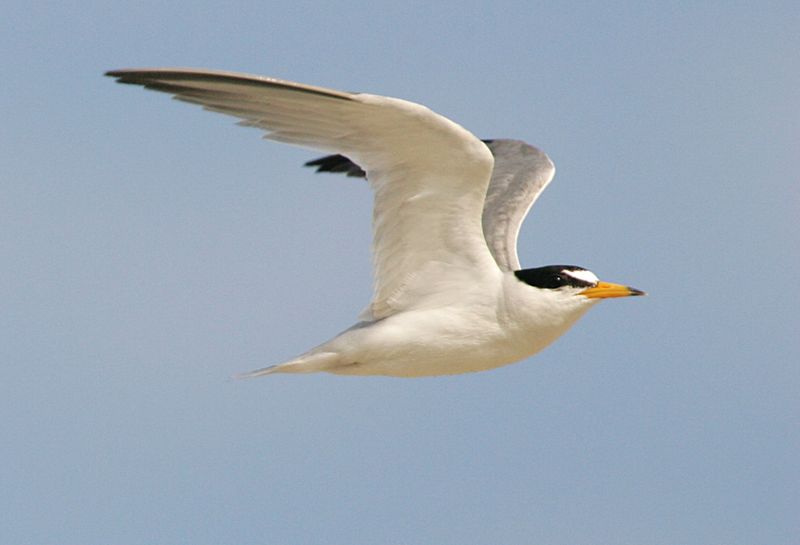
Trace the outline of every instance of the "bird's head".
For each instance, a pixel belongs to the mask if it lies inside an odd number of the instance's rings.
[[[582,297],[592,300],[621,297],[646,295],[643,291],[619,284],[600,281],[596,275],[590,271],[581,267],[566,265],[552,265],[542,267],[519,270],[514,272],[515,276],[523,282],[536,288]]]

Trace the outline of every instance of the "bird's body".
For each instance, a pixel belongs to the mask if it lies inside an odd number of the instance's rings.
[[[487,370],[515,362],[539,351],[556,339],[577,321],[597,300],[573,298],[565,302],[558,297],[531,297],[531,289],[509,272],[498,272],[475,283],[475,290],[464,291],[462,284],[454,284],[452,291],[438,291],[442,304],[396,313],[382,319],[360,322],[318,347],[281,366],[283,372],[327,371],[349,375],[386,375],[410,377],[444,375]]]
[[[331,162],[352,173],[363,168],[374,192],[373,241],[375,292],[360,321],[329,341],[289,361],[245,374],[252,377],[276,372],[299,373],[322,371],[352,375],[429,376],[481,371],[512,363],[538,352],[559,337],[601,298],[643,294],[637,290],[599,281],[593,273],[579,267],[561,266],[520,269],[515,246],[519,227],[533,202],[553,177],[554,166],[543,152],[522,142],[509,140],[481,141],[460,126],[418,104],[387,97],[338,91],[267,78],[226,72],[184,69],[136,69],[108,72],[120,81],[171,93],[181,100],[240,118],[243,125],[262,128],[268,138],[341,154],[310,163],[325,171]]]

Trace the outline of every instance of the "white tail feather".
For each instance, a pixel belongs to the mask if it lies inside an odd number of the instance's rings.
[[[329,371],[340,365],[338,354],[331,352],[321,352],[319,353],[308,353],[290,361],[251,371],[235,375],[234,378],[239,379],[249,379],[275,373],[310,373],[324,371]]]

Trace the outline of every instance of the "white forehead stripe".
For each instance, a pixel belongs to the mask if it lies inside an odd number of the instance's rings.
[[[586,270],[563,270],[562,273],[569,276],[582,281],[587,282],[594,284],[599,283],[599,278],[595,274],[590,271]]]

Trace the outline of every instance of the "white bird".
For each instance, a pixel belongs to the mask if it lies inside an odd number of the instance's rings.
[[[302,373],[323,371],[342,375],[435,376],[481,371],[507,365],[537,353],[569,329],[592,306],[603,298],[643,295],[642,290],[600,281],[596,275],[581,267],[562,265],[521,269],[516,250],[517,232],[530,207],[555,174],[553,164],[544,152],[517,140],[496,140],[485,143],[459,125],[421,105],[395,98],[341,91],[241,73],[179,68],[114,70],[106,73],[119,81],[173,94],[176,99],[240,118],[239,124],[264,130],[265,138],[341,154],[310,162],[324,170],[347,170],[357,174],[361,166],[374,193],[373,227],[374,295],[357,323],[326,342],[286,362],[246,373],[243,378],[276,373]]]

